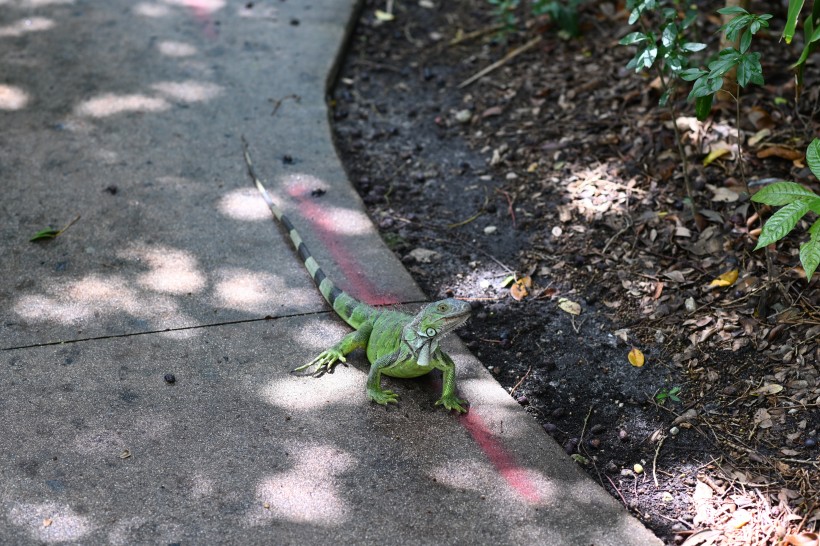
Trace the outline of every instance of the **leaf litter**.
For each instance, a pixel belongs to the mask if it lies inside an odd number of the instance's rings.
[[[761,231],[758,215],[738,177],[733,108],[719,105],[708,124],[684,115],[672,121],[656,105],[660,93],[623,70],[630,53],[609,47],[622,37],[623,15],[592,3],[581,12],[588,29],[581,38],[567,43],[550,35],[509,59],[508,54],[533,40],[533,35],[508,35],[506,44],[495,39],[493,18],[465,0],[432,10],[397,2],[391,29],[377,23],[366,9],[343,73],[352,84],[334,89],[337,143],[350,175],[384,237],[430,297],[457,296],[477,303],[470,325],[459,332],[466,344],[544,427],[585,470],[670,544],[738,544],[808,541],[820,529],[818,432],[820,428],[820,282],[807,282],[797,261],[803,230],[784,239],[769,251],[776,282],[767,281],[767,255],[754,249]],[[805,150],[806,143],[795,139],[794,121],[819,119],[808,107],[820,98],[820,85],[807,86],[799,113],[792,104],[772,103],[769,90],[756,89],[746,97],[743,159],[753,192],[778,180],[792,180],[816,192],[820,187],[801,159],[782,150]],[[767,45],[770,91],[782,97],[794,94],[787,51],[773,41]],[[683,130],[701,219],[693,219],[685,200],[671,124]],[[442,258],[424,263],[410,254],[415,247],[435,250]],[[640,345],[644,366],[624,365],[624,355]],[[561,298],[584,310],[581,316],[561,310]],[[492,65],[494,69],[459,90],[458,85]],[[662,391],[680,399],[655,400]],[[635,474],[633,466],[642,462],[647,471]],[[366,0],[371,11],[382,3]]]

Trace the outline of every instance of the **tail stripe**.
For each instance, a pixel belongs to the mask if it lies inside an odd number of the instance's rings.
[[[313,257],[288,217],[276,206],[266,189],[256,174],[249,154],[247,141],[243,137],[242,144],[248,172],[272,213],[287,231],[295,249],[322,295],[326,300],[348,323],[359,302],[339,289],[326,275]]]

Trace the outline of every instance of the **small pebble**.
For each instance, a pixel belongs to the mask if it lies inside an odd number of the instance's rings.
[[[174,384],[176,380],[175,375],[171,373],[167,373],[164,377],[165,382],[169,384]]]
[[[600,449],[601,445],[601,440],[598,438],[593,438],[588,441],[589,446],[595,449]]]
[[[633,466],[633,470],[636,474],[640,474],[643,473],[644,469],[642,465],[637,463]]]
[[[817,446],[817,439],[815,438],[809,437],[811,438],[807,438],[804,442],[805,447],[809,448],[813,448]]]
[[[680,430],[677,426],[673,426],[669,431],[670,435],[675,436],[676,436],[679,434]]]
[[[526,395],[521,395],[516,398],[516,400],[520,405],[524,405],[525,406],[529,404],[529,401]]]
[[[552,434],[557,431],[557,426],[552,423],[544,423],[543,426],[544,429],[547,433]]]

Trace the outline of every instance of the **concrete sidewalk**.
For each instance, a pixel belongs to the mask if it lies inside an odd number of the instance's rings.
[[[327,307],[245,174],[239,136],[249,139],[256,166],[327,272],[340,287],[373,304],[411,304],[424,298],[405,270],[381,242],[348,181],[332,146],[324,99],[326,82],[355,10],[355,0],[271,0],[263,2],[212,0],[107,1],[0,0],[0,442],[0,543],[153,544],[379,544],[652,544],[660,542],[579,469],[454,338],[447,344],[459,367],[459,392],[471,402],[471,412],[461,418],[432,407],[439,394],[435,377],[415,381],[385,380],[401,397],[399,406],[386,409],[367,402],[364,389],[367,368],[363,354],[350,358],[351,366],[317,380],[287,374],[350,331]],[[27,239],[42,228],[64,226],[79,215],[79,220],[55,240],[34,244]]]

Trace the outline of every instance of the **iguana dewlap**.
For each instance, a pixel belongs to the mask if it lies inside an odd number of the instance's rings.
[[[415,316],[393,310],[379,309],[359,301],[337,287],[327,277],[307,248],[291,222],[274,203],[254,171],[246,142],[243,138],[244,154],[249,173],[276,219],[283,225],[299,255],[322,295],[338,315],[356,330],[307,364],[296,368],[294,372],[311,370],[313,375],[319,376],[331,371],[340,362],[345,362],[348,354],[356,349],[364,349],[371,365],[366,384],[367,395],[373,401],[383,405],[397,402],[398,394],[381,388],[381,374],[401,378],[412,378],[426,374],[435,369],[441,370],[443,376],[442,395],[435,405],[442,405],[448,410],[466,412],[467,401],[456,397],[455,363],[439,346],[440,339],[466,322],[471,311],[469,303],[450,298],[428,304]]]

